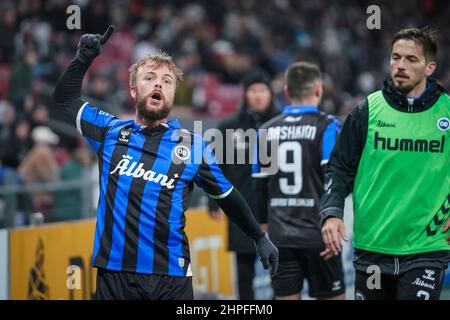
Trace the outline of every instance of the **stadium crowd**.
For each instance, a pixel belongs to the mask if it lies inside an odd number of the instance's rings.
[[[103,33],[110,23],[119,28],[89,72],[83,93],[108,112],[125,117],[133,117],[134,107],[128,92],[128,66],[150,51],[162,49],[175,57],[176,63],[185,72],[185,80],[178,89],[175,104],[187,112],[187,117],[199,117],[212,120],[206,92],[214,83],[239,88],[240,77],[256,66],[266,70],[272,78],[272,84],[279,101],[283,105],[283,72],[292,61],[303,60],[318,63],[324,72],[324,98],[321,108],[328,113],[344,117],[364,95],[378,89],[388,73],[388,50],[393,34],[401,28],[430,26],[439,32],[440,52],[438,56],[439,66],[436,77],[447,89],[450,84],[450,61],[443,55],[450,50],[449,25],[445,18],[450,16],[450,8],[446,0],[378,1],[381,11],[381,30],[369,30],[366,25],[368,1],[349,0],[344,3],[329,0],[215,1],[107,0],[25,0],[15,1],[5,0],[0,3],[0,184],[5,185],[4,174],[14,172],[18,184],[50,182],[79,178],[83,167],[93,165],[93,156],[65,119],[54,114],[51,96],[58,77],[76,51],[79,38],[83,33]],[[57,197],[52,193],[32,194],[31,207],[21,210],[45,212],[47,222],[77,217],[77,209],[65,216],[58,215],[58,205],[64,207],[71,196],[70,192]],[[81,8],[81,30],[67,30],[66,21],[69,16],[65,9],[74,3]]]

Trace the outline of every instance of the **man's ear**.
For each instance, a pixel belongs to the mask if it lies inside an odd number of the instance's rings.
[[[436,68],[436,62],[434,61],[430,61],[429,63],[428,61],[425,72],[426,77],[429,77],[435,72]]]
[[[283,88],[284,94],[289,100],[290,98],[290,96],[288,86],[286,83]]]
[[[130,86],[130,93],[134,101],[135,99],[136,101],[136,87],[134,86]]]
[[[323,82],[321,79],[320,81],[316,81],[314,85],[314,93],[316,97],[321,98],[323,94]]]

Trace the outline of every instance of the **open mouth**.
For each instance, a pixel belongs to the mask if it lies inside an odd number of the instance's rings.
[[[152,99],[156,100],[160,100],[162,99],[162,95],[158,92],[154,92],[151,97],[152,97]]]
[[[158,103],[162,101],[163,99],[163,97],[161,93],[156,91],[154,92],[150,95],[151,102],[154,103]]]

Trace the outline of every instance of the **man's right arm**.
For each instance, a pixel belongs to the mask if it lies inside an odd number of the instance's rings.
[[[53,98],[57,106],[62,109],[71,120],[75,123],[78,113],[84,102],[81,97],[81,92],[83,79],[90,65],[84,65],[75,58],[72,61],[60,77],[57,83],[53,94]]]
[[[81,37],[79,42],[77,54],[58,80],[53,96],[55,102],[58,108],[68,115],[77,128],[78,132],[89,142],[96,152],[98,152],[106,133],[112,126],[118,122],[117,118],[107,113],[102,111],[97,107],[90,106],[88,102],[83,101],[81,97],[81,92],[83,79],[87,71],[95,58],[100,54],[102,47],[109,38],[114,30],[114,26],[109,26],[107,30],[103,36],[100,35],[86,34]]]
[[[346,120],[328,163],[325,178],[325,192],[320,201],[319,215],[322,223],[322,235],[326,248],[320,255],[326,260],[330,258],[334,255],[338,255],[341,250],[340,237],[348,242],[348,238],[343,221],[343,213],[346,196],[353,191],[354,181],[367,137],[368,115],[368,108],[367,99],[365,99],[354,108]]]
[[[368,108],[367,99],[363,99],[352,111],[347,118],[342,129],[327,166],[325,178],[325,192],[321,199],[319,213],[322,224],[328,217],[335,217],[342,220],[344,207],[345,199],[353,190],[353,186],[359,163],[367,136],[368,114]]]
[[[108,40],[116,28],[113,26],[109,26],[104,35],[100,35],[86,34],[81,37],[79,42],[77,54],[58,80],[53,96],[55,102],[58,107],[62,108],[67,115],[75,122],[79,113],[80,108],[86,103],[81,98],[81,92],[83,79],[87,71],[95,58],[100,54],[102,47]]]

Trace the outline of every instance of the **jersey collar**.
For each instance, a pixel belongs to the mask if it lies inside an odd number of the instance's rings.
[[[288,115],[297,115],[311,113],[320,113],[320,109],[316,106],[310,105],[287,105],[289,106],[285,106],[283,110],[283,114]]]
[[[181,129],[181,126],[178,120],[179,119],[172,119],[174,120],[170,120],[166,122],[166,124],[167,126],[172,128],[175,129]]]
[[[161,123],[158,127],[156,127],[152,130],[150,130],[150,131],[157,130],[160,128],[165,127],[165,128],[180,129],[181,127],[181,126],[178,120],[176,119]],[[137,124],[135,124],[135,128],[139,131],[149,131],[146,126],[145,125],[141,126]]]

